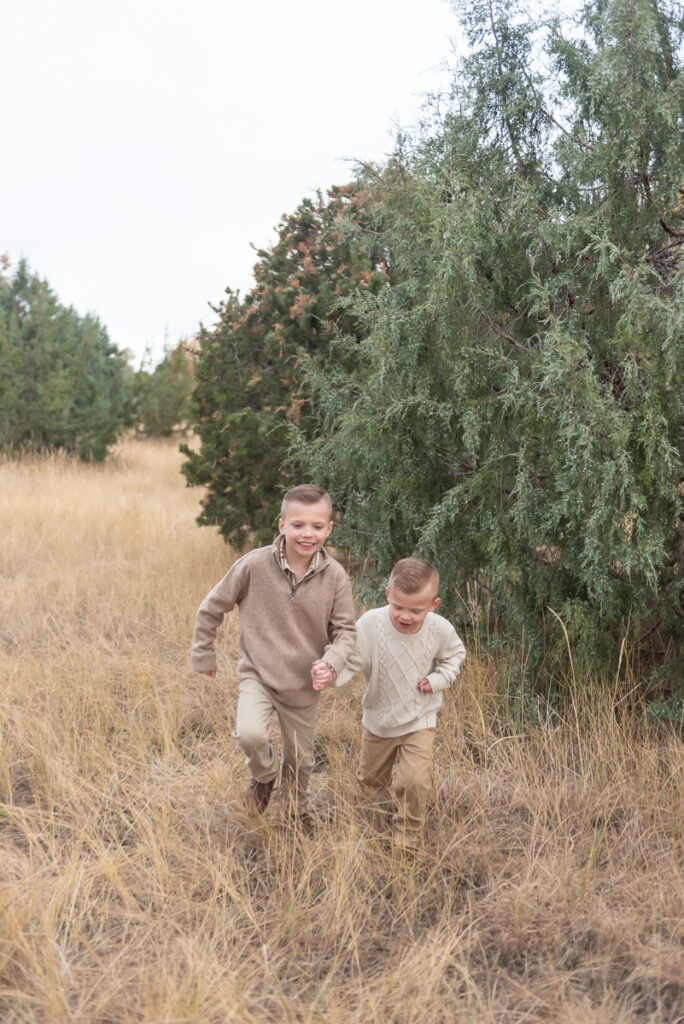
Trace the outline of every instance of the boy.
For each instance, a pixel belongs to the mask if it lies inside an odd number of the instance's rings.
[[[238,671],[239,691],[235,736],[245,756],[252,777],[244,800],[250,809],[264,812],[279,771],[279,756],[269,739],[269,722],[274,712],[279,720],[283,752],[282,787],[292,801],[290,809],[310,821],[305,811],[307,787],[313,763],[313,737],[318,694],[312,687],[311,666],[316,661],[321,679],[332,682],[353,651],[355,639],[354,613],[350,580],[343,568],[322,549],[333,527],[330,496],[320,488],[306,483],[287,491],[282,502],[278,536],[272,545],[252,550],[238,559],[202,603],[197,613],[191,656],[192,668],[212,677],[216,675],[215,636],[224,615],[237,604],[240,610],[240,629]]]
[[[357,622],[357,646],[345,669],[337,675],[336,685],[343,685],[357,670],[363,673],[366,688],[363,700],[363,733],[358,778],[365,785],[389,791],[397,805],[393,818],[393,839],[400,848],[415,849],[422,828],[426,798],[429,790],[436,713],[442,702],[442,692],[455,678],[466,655],[463,643],[450,622],[434,613],[441,601],[438,596],[439,576],[432,564],[421,559],[407,558],[396,562],[386,588],[387,606],[367,611]],[[312,668],[313,686],[322,690],[330,677],[319,661]]]

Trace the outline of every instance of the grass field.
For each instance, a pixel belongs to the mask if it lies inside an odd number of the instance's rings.
[[[412,858],[392,850],[381,837],[382,824],[353,781],[359,738],[359,683],[321,699],[313,803],[322,820],[311,837],[291,831],[274,801],[263,823],[254,823],[241,810],[247,775],[231,733],[236,697],[234,658],[238,621],[233,613],[220,634],[218,679],[191,674],[186,664],[195,608],[234,558],[212,531],[195,526],[199,494],[184,488],[173,445],[130,442],[103,468],[52,458],[0,463],[0,680],[0,1020],[4,1023],[240,1022],[554,1022],[684,1022],[684,747],[673,731],[646,725],[617,687],[589,709],[581,696],[554,725],[513,728],[500,697],[506,684],[494,660],[471,646],[467,668],[444,700],[435,755],[435,798],[423,849]]]

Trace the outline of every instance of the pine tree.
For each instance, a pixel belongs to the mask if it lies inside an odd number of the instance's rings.
[[[110,342],[106,330],[95,316],[80,317],[73,309],[61,305],[45,281],[30,272],[26,261],[21,261],[13,277],[0,278],[0,447],[13,451],[62,448],[85,459],[102,460],[127,423],[129,397],[129,376],[125,356]]]
[[[149,370],[144,361],[139,370],[135,373],[133,387],[133,415],[138,433],[146,437],[169,437],[176,432],[187,434],[194,374],[195,347],[181,341],[176,347],[166,350],[161,360]]]
[[[286,461],[290,430],[296,425],[305,437],[311,436],[321,419],[315,400],[302,392],[307,355],[318,365],[326,365],[332,337],[339,331],[357,340],[361,328],[346,311],[345,300],[356,289],[373,294],[387,278],[376,246],[361,231],[372,219],[362,187],[353,185],[331,189],[326,198],[305,199],[293,214],[283,216],[272,248],[258,251],[254,287],[244,298],[230,290],[216,310],[220,322],[213,328],[201,330],[198,339],[200,351],[195,366],[196,386],[192,400],[194,429],[200,439],[199,451],[183,445],[187,461],[182,469],[189,484],[207,487],[200,524],[218,524],[222,534],[240,547],[249,535],[259,542],[272,539],[283,491],[300,479],[301,465],[295,460]]]
[[[297,451],[318,481],[330,488],[344,509],[342,539],[379,584],[396,558],[416,551],[442,567],[447,611],[460,619],[471,595],[494,629],[531,647],[530,667],[550,674],[567,661],[566,639],[572,646],[576,666],[615,666],[626,633],[637,656],[674,674],[682,632],[684,557],[682,522],[684,382],[683,170],[684,79],[681,64],[682,22],[655,0],[600,0],[585,7],[579,32],[554,22],[538,30],[506,0],[479,0],[460,7],[471,50],[455,77],[452,101],[421,134],[401,139],[391,164],[375,176],[386,225],[382,238],[394,284],[359,299],[353,311],[366,328],[352,372],[311,372],[307,381],[324,416],[324,429],[312,447],[308,439]]]

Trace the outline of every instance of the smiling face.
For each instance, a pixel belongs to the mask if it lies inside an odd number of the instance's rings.
[[[330,508],[328,502],[324,499],[312,504],[307,504],[289,500],[279,521],[279,531],[285,538],[285,552],[288,562],[298,564],[308,563],[316,551],[322,547],[334,526],[330,518]]]
[[[430,581],[419,590],[411,593],[406,593],[391,583],[386,589],[386,595],[389,605],[390,622],[401,633],[407,635],[413,634],[419,631],[428,612],[433,611],[440,605],[440,598],[436,596],[434,582]]]

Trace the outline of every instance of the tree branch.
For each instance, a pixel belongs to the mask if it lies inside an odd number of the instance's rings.
[[[519,352],[527,353],[527,348],[518,342],[499,325],[493,321],[491,317],[481,308],[479,311],[488,327],[498,336],[505,340],[516,348]]]

